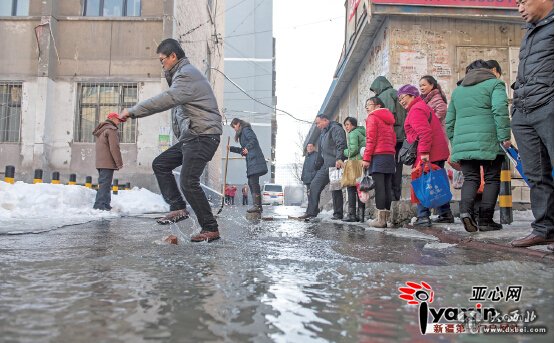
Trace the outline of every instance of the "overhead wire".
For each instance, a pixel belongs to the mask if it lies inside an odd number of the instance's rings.
[[[271,106],[265,103],[264,103],[253,97],[248,93],[241,87],[231,79],[223,72],[218,69],[214,68],[210,68],[220,73],[221,74],[230,82],[243,93],[248,97],[254,101],[264,106],[276,111],[279,111],[287,115],[293,119],[299,122],[307,123],[312,125],[313,123],[312,121],[308,121],[306,120],[300,119],[288,112],[280,109],[274,106]]]

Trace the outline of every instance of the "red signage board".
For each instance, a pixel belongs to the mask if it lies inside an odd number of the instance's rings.
[[[348,20],[349,22],[356,13],[356,11],[359,5],[361,0],[349,0],[349,4],[350,12],[348,18]]]
[[[484,8],[491,8],[516,9],[517,7],[516,0],[371,0],[372,3],[379,4],[390,4],[409,5],[428,6],[459,7]]]

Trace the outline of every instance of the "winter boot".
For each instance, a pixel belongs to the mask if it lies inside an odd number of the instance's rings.
[[[435,219],[434,218],[433,223],[454,223],[454,217],[451,211],[448,212],[440,215]]]
[[[382,228],[386,228],[387,226],[387,219],[390,211],[388,210],[379,210],[379,209],[375,212],[377,212],[376,219],[372,220],[369,224],[370,227]]]
[[[420,228],[424,228],[433,226],[432,225],[432,223],[429,217],[428,216],[424,216],[422,217],[418,217],[416,221],[413,223],[413,227]]]
[[[500,230],[504,227],[502,225],[497,223],[493,221],[493,211],[489,210],[480,209],[479,213],[478,222],[478,227],[479,231],[491,231]]]
[[[464,227],[467,232],[474,232],[478,231],[478,226],[472,214],[468,213],[461,213],[460,216],[461,222],[463,223]]]
[[[365,205],[359,205],[357,212],[357,216],[360,223],[364,223],[365,221]]]
[[[343,217],[345,218],[341,220],[344,222],[356,222],[357,220],[355,213],[356,211],[356,204],[353,204],[349,203],[348,206],[348,212],[347,216]]]
[[[254,194],[252,195],[253,199],[253,205],[251,208],[247,209],[247,213],[262,213],[261,195],[259,194]]]

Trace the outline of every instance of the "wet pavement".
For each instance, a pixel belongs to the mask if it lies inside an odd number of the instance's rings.
[[[211,243],[189,243],[186,238],[199,230],[191,219],[170,227],[157,225],[151,217],[130,217],[86,223],[37,234],[0,236],[0,342],[487,342],[553,342],[553,260],[497,249],[472,249],[464,246],[442,243],[436,236],[407,229],[372,230],[362,225],[346,225],[329,221],[307,223],[286,219],[288,214],[301,214],[300,208],[277,208],[275,213],[267,209],[264,216],[275,220],[250,221],[244,218],[245,206],[225,207],[220,219],[222,239]],[[428,283],[436,294],[431,307],[470,308],[479,303],[506,313],[516,309],[533,311],[537,317],[531,325],[547,328],[548,334],[420,334],[417,307],[399,299],[399,289],[408,281]],[[520,301],[495,301],[496,287],[503,291],[514,285],[522,285]],[[487,286],[487,299],[472,302],[473,287]],[[172,232],[180,237],[180,245],[163,244],[161,239]]]

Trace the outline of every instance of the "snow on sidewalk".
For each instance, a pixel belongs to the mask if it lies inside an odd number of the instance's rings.
[[[22,182],[11,184],[0,181],[0,234],[32,233],[41,232],[64,226],[83,223],[94,220],[136,215],[148,213],[169,211],[169,207],[164,201],[161,195],[153,193],[146,189],[136,187],[131,190],[120,190],[118,195],[112,195],[111,212],[92,209],[97,191],[82,186],[74,185],[48,184],[44,183],[36,184],[29,184]]]

